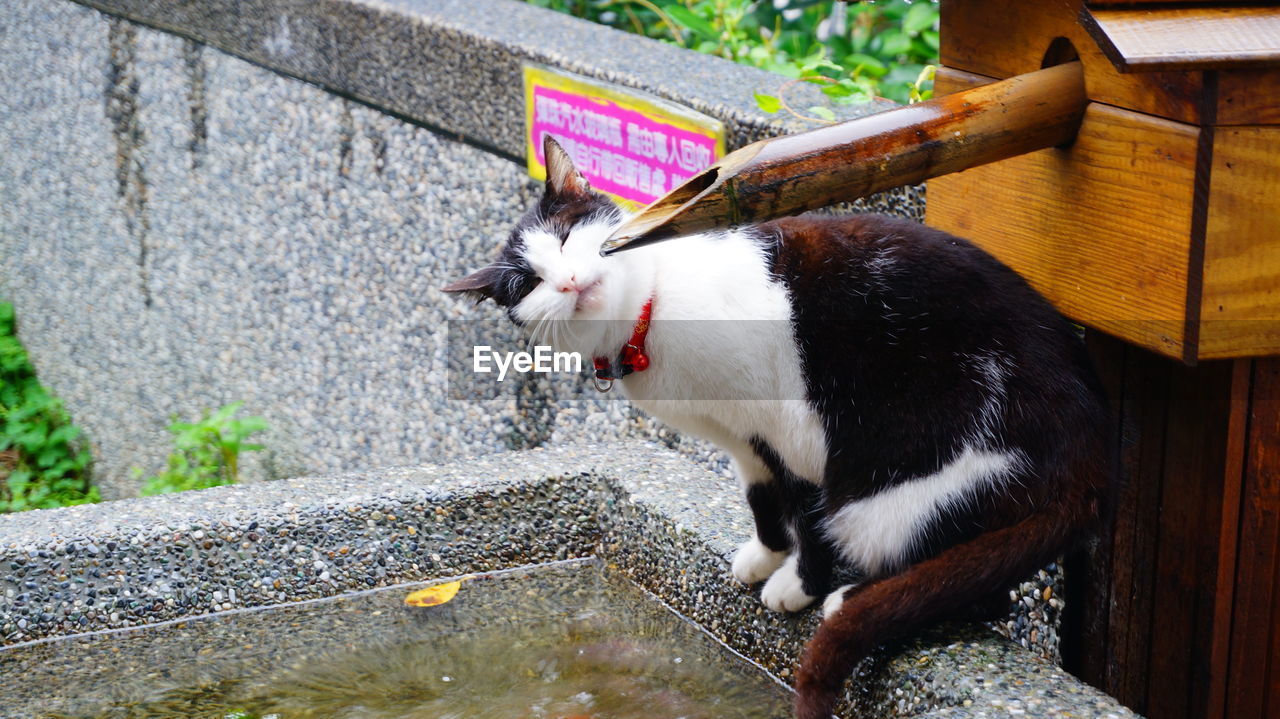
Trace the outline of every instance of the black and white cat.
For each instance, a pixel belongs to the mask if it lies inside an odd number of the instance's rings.
[[[765,582],[760,599],[772,610],[797,612],[824,595],[824,622],[806,650],[797,679],[797,715],[803,719],[826,717],[852,667],[881,642],[998,596],[1081,538],[1098,519],[1111,481],[1102,432],[1106,420],[1103,395],[1082,344],[1069,324],[1015,273],[969,242],[909,221],[880,216],[798,217],[674,240],[605,258],[598,251],[625,214],[607,198],[592,191],[564,151],[548,137],[546,193],[515,228],[496,262],[445,288],[494,299],[518,323],[564,349],[604,358],[628,357],[623,350],[639,337],[648,368],[605,363],[602,375],[621,377],[620,388],[636,405],[676,428],[708,439],[728,452],[755,518],[756,535],[735,553],[731,573],[744,583]],[[858,568],[867,579],[858,585],[830,587],[837,561]]]

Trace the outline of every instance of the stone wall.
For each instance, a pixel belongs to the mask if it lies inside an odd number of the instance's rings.
[[[650,90],[725,120],[732,145],[794,127],[756,111],[751,93],[776,89],[778,77],[506,0],[167,2],[96,0],[96,10],[63,0],[13,0],[0,6],[0,147],[0,297],[16,303],[21,334],[45,383],[63,399],[93,445],[96,479],[109,499],[137,493],[131,467],[157,471],[168,451],[167,423],[237,399],[270,422],[266,451],[247,458],[249,480],[422,462],[565,441],[606,441],[624,434],[661,434],[620,402],[551,402],[539,387],[526,387],[517,400],[480,403],[450,402],[445,396],[444,330],[449,320],[494,315],[439,293],[439,286],[484,262],[537,192],[520,163],[519,67],[531,60]],[[902,192],[879,199],[881,206],[909,214],[919,211],[919,194]],[[710,458],[703,446],[666,436],[667,443]]]

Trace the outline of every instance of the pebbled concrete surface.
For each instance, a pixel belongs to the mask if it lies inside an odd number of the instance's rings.
[[[229,0],[175,3],[164,0],[75,0],[101,10],[184,35],[246,59],[467,138],[514,158],[524,158],[522,64],[533,61],[652,93],[724,120],[728,128],[730,148],[785,131],[807,129],[802,122],[786,114],[766,115],[755,106],[753,92],[776,94],[786,78],[510,0],[265,0],[251,3]],[[815,86],[803,84],[788,89],[787,97],[797,108],[824,102]],[[836,111],[846,118],[893,106],[886,102],[873,105],[839,107]]]
[[[681,455],[652,444],[625,442],[608,448],[570,447],[513,452],[447,464],[275,482],[0,517],[0,635],[9,648],[0,650],[0,716],[29,716],[45,689],[24,680],[32,663],[71,662],[82,670],[91,655],[61,655],[57,646],[38,639],[338,595],[349,591],[593,555],[785,682],[792,677],[800,650],[818,622],[816,610],[786,617],[764,610],[756,588],[741,587],[729,574],[729,556],[750,531],[748,513],[734,485]],[[908,716],[950,707],[964,716],[1132,717],[1109,698],[1075,680],[1053,664],[979,625],[945,625],[880,652],[862,665],[846,699],[849,716]],[[75,645],[111,655],[111,642],[84,638]]]

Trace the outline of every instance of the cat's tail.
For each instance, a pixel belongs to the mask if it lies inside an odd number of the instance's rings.
[[[796,719],[829,719],[844,683],[858,663],[877,646],[894,637],[914,632],[927,624],[943,619],[1010,587],[1052,561],[1095,524],[1101,508],[1100,496],[1061,498],[1011,526],[981,534],[970,541],[955,546],[898,574],[852,590],[837,611],[823,622],[806,648],[797,676]]]

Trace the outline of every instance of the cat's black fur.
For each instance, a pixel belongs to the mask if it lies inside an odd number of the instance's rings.
[[[850,591],[844,610],[826,622],[808,651],[798,680],[800,717],[823,716],[854,662],[883,639],[957,608],[1003,594],[1009,586],[1067,548],[1094,524],[1102,509],[1110,480],[1103,433],[1107,419],[1101,385],[1075,329],[1017,274],[968,241],[897,217],[839,217],[800,217],[764,224],[760,230],[779,239],[771,245],[772,270],[792,291],[796,340],[802,353],[810,401],[819,408],[831,448],[820,506],[826,514],[908,478],[930,475],[956,456],[969,436],[959,429],[983,423],[979,414],[993,391],[979,359],[995,354],[1005,375],[1003,410],[991,439],[996,448],[1020,451],[1026,462],[1014,481],[938,515],[915,548],[904,573]],[[1003,540],[981,552],[967,542],[999,530]],[[817,586],[830,574],[827,567],[809,567],[803,578]],[[876,257],[892,257],[891,266],[878,268]],[[849,634],[865,635],[854,647]],[[927,570],[918,562],[934,557]]]

